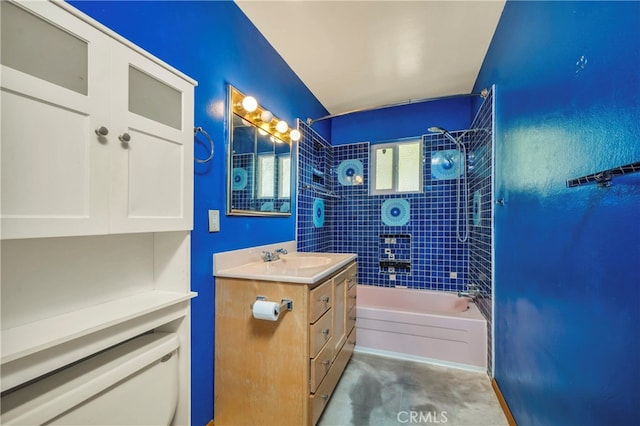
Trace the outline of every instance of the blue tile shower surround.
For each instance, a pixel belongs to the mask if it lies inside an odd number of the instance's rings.
[[[323,188],[337,195],[335,199],[325,199],[326,222],[324,228],[314,228],[310,219],[314,193],[303,189],[299,191],[297,234],[299,251],[353,252],[358,254],[359,284],[368,285],[449,291],[464,291],[468,276],[469,255],[468,244],[457,241],[455,228],[456,208],[455,199],[457,182],[453,179],[437,180],[425,179],[423,194],[385,195],[369,196],[368,189],[369,142],[331,147],[309,127],[301,122],[300,128],[303,136],[299,148],[298,188],[314,184],[312,177],[314,168],[324,167],[325,181]],[[399,234],[410,236],[411,244],[410,272],[390,274],[387,267],[381,267],[379,258],[381,236]],[[384,201],[398,199],[406,200],[411,205],[409,222],[399,226],[389,226],[384,223],[381,213]],[[454,144],[440,134],[432,134],[423,136],[424,164],[424,176],[430,176],[431,152],[456,149]],[[363,184],[345,186],[338,183],[337,168],[343,161],[357,159],[363,164]],[[462,136],[465,144],[470,142],[469,132],[451,132],[454,137]],[[313,155],[321,155],[320,161]],[[317,149],[319,143],[323,148]]]
[[[297,123],[302,136],[297,146],[298,165],[297,170],[297,209],[296,230],[297,250],[304,252],[333,252],[332,245],[333,214],[336,198],[324,196],[321,193],[327,193],[334,184],[328,181],[331,177],[331,164],[333,160],[332,149],[328,142],[299,119]],[[324,201],[324,225],[318,228],[314,223],[314,202],[318,197]]]
[[[478,299],[477,306],[487,320],[488,353],[487,372],[489,376],[493,377],[492,329],[493,279],[493,233],[494,225],[493,167],[494,161],[493,130],[494,91],[493,88],[480,108],[474,119],[469,132],[468,151],[468,170],[471,223],[469,237],[469,284],[475,285],[481,292],[483,296]],[[473,206],[478,205],[478,211],[474,215]]]

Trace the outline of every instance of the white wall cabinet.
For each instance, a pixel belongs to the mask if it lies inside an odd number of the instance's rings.
[[[2,2],[1,106],[2,110],[2,239],[136,232],[187,230],[192,228],[193,156],[193,91],[195,82],[102,30],[69,12],[70,7],[47,2],[29,2],[17,4]]]
[[[140,334],[163,330],[179,334],[179,404],[172,424],[190,425],[190,299],[197,295],[190,290],[190,235],[193,213],[193,126],[195,81],[127,41],[66,3],[47,1],[0,1],[1,228],[0,391],[6,392]]]

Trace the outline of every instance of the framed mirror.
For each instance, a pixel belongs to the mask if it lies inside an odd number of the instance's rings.
[[[260,106],[254,98],[246,96],[229,84],[227,97],[228,105],[227,117],[228,141],[227,178],[227,215],[262,216],[291,216],[292,165],[291,154],[291,143],[299,139],[299,132],[288,128],[287,124],[273,116],[271,112]]]

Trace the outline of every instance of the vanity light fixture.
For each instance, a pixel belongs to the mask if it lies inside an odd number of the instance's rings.
[[[287,123],[285,121],[281,120],[276,124],[276,130],[281,133],[283,134],[287,132],[288,128],[289,128]]]
[[[260,120],[265,123],[269,123],[271,122],[273,118],[273,114],[268,110],[264,110],[260,115]]]
[[[255,97],[251,96],[246,96],[231,85],[231,99],[232,113],[242,118],[247,125],[254,125],[261,134],[270,134],[280,141],[287,143],[296,142],[301,139],[301,133],[296,129],[290,129],[286,121],[281,120],[273,115],[273,113],[260,105]]]
[[[292,129],[290,133],[290,137],[292,141],[296,142],[300,140],[301,138],[301,132],[296,129]]]
[[[257,109],[258,105],[257,100],[252,96],[246,96],[242,101],[242,106],[246,112],[253,112]]]

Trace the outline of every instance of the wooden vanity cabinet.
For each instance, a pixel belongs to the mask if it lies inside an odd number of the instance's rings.
[[[316,425],[351,356],[355,343],[354,321],[350,318],[355,317],[356,263],[352,262],[327,279],[316,285],[224,278],[216,279],[215,366],[215,385],[214,420],[217,425]],[[293,300],[293,311],[283,311],[276,322],[253,319],[251,307],[257,296],[265,296],[269,301]]]

